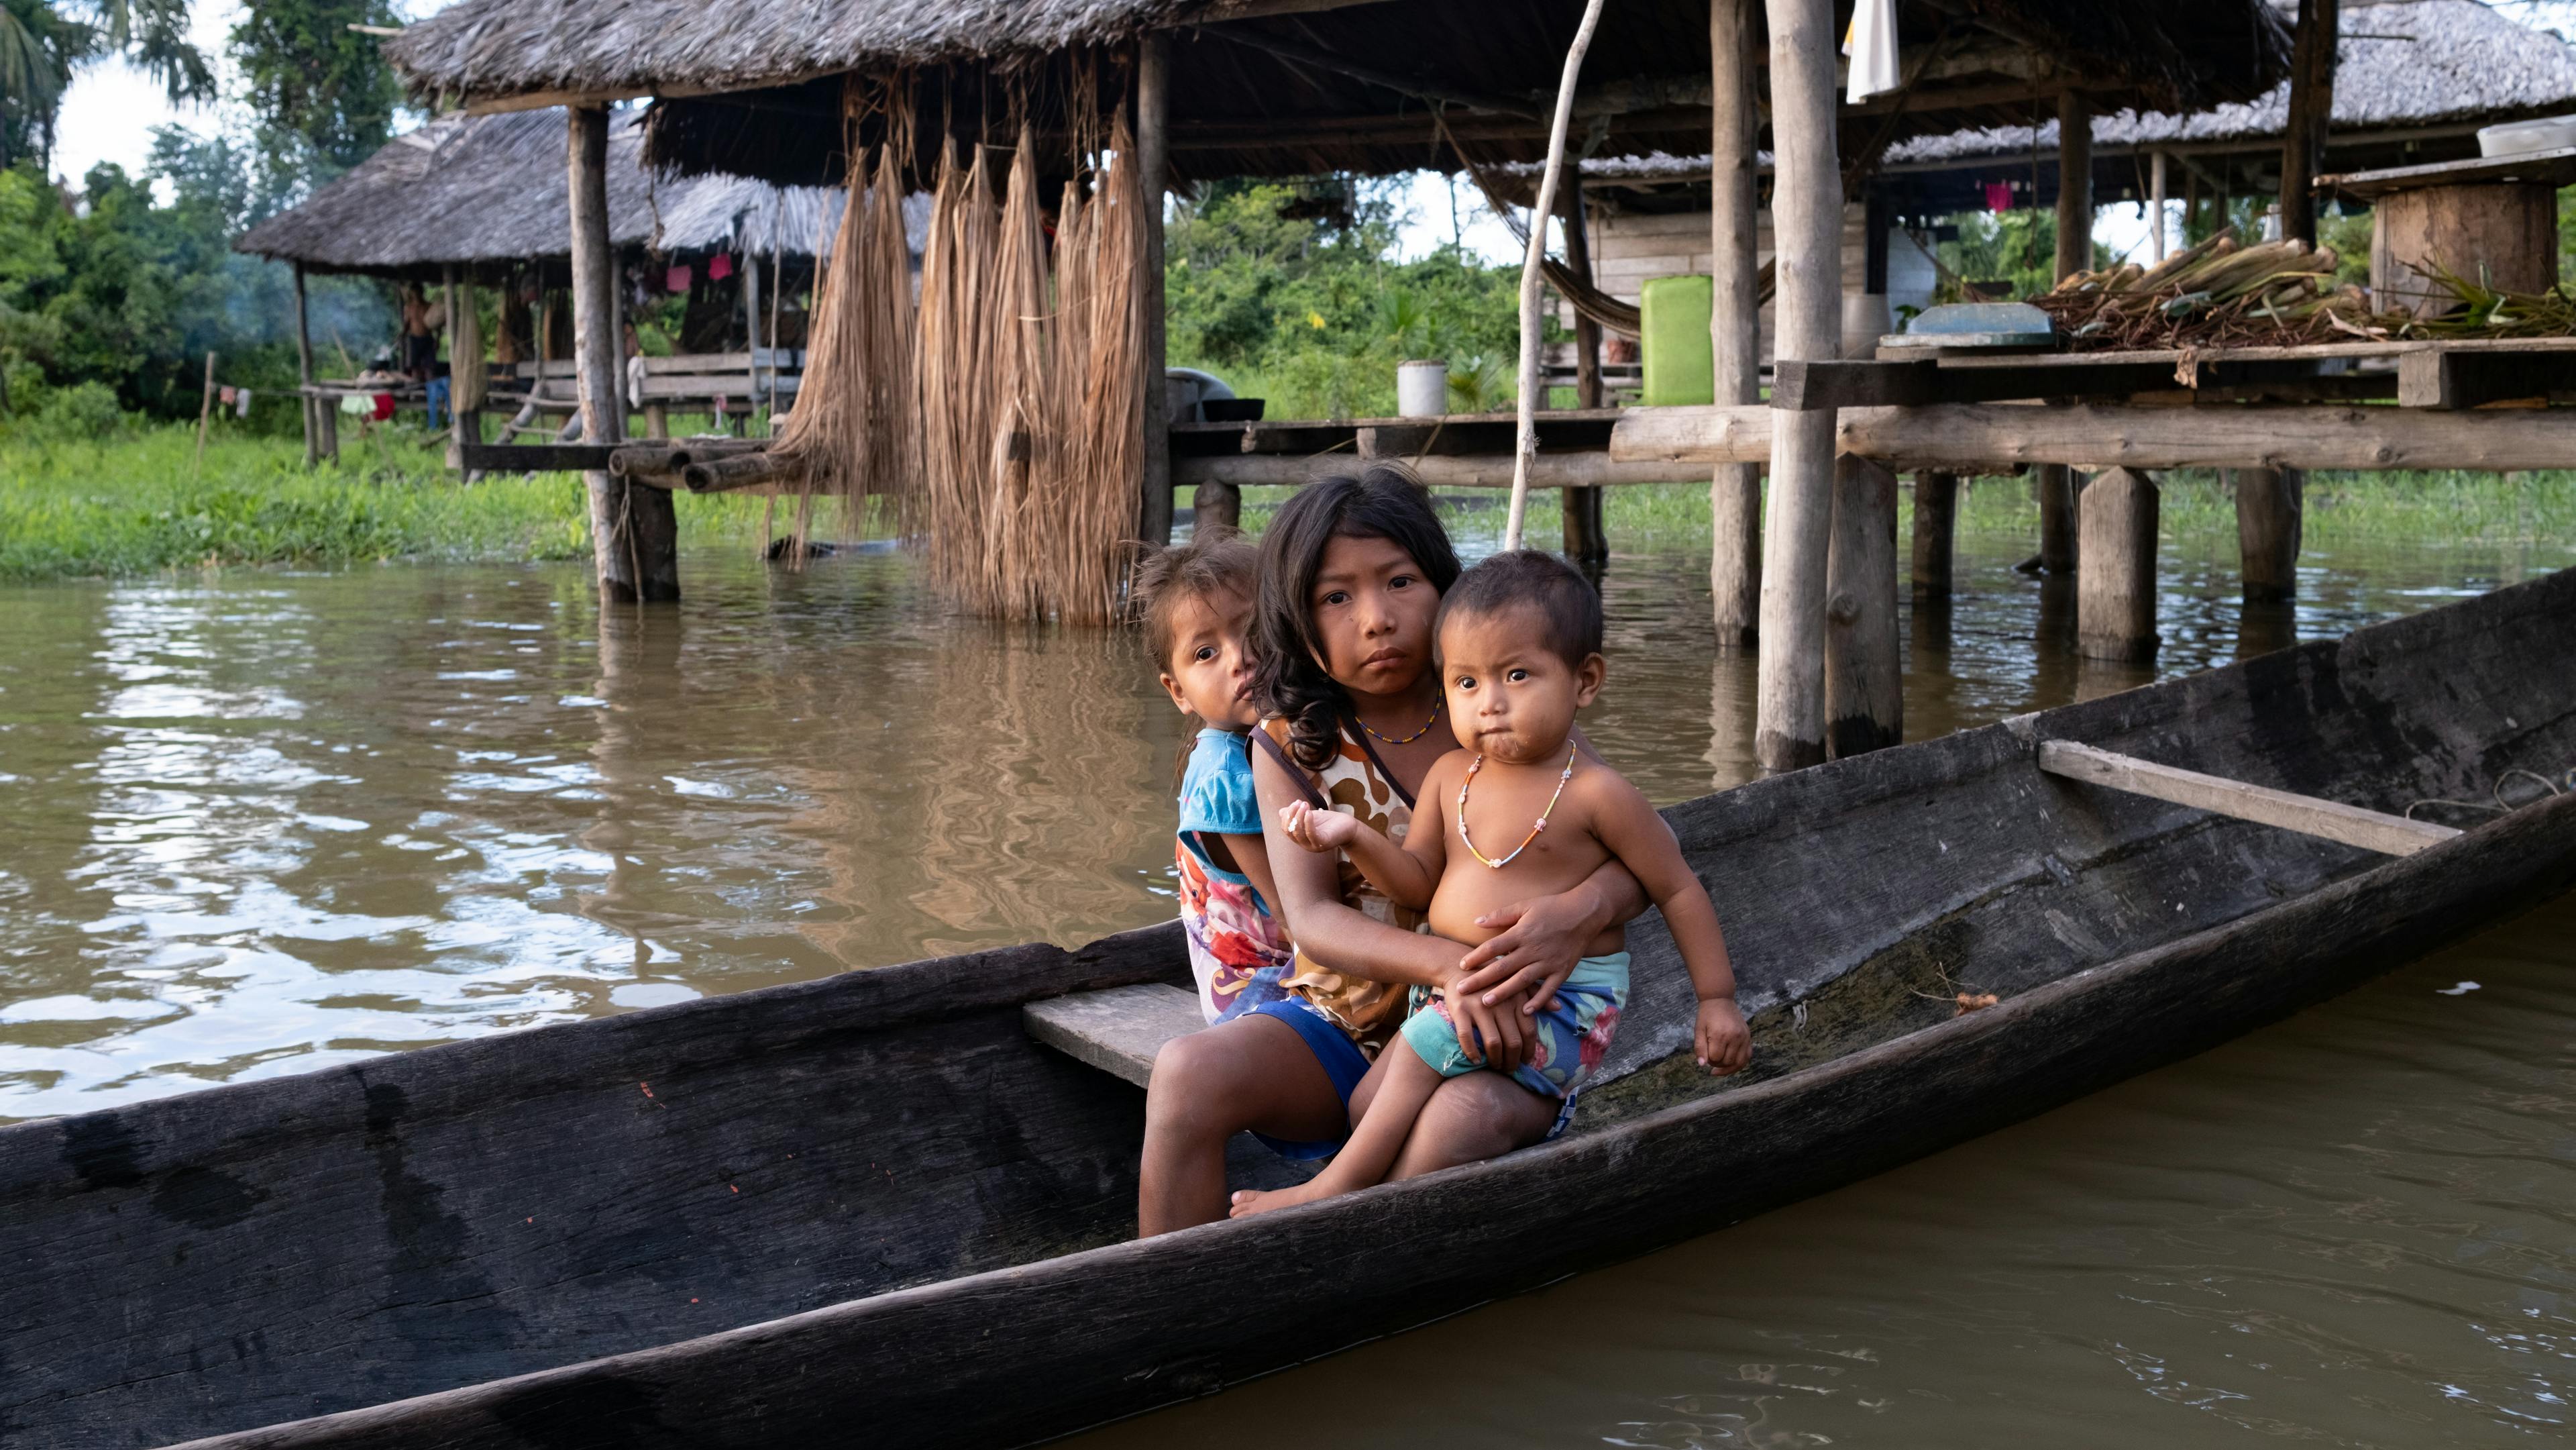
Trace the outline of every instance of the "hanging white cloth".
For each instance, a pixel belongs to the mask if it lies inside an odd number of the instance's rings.
[[[1873,95],[1895,90],[1901,85],[1895,0],[1857,0],[1842,52],[1849,58],[1847,102],[1857,103]]]

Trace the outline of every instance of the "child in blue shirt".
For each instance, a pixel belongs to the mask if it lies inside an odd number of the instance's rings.
[[[1283,996],[1294,953],[1270,906],[1273,890],[1245,735],[1259,719],[1247,646],[1257,564],[1256,550],[1232,530],[1211,528],[1146,560],[1132,584],[1163,686],[1177,709],[1202,723],[1181,771],[1176,857],[1182,920],[1204,1015],[1212,1025]]]

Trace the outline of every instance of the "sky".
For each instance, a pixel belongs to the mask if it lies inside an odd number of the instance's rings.
[[[108,62],[83,71],[66,93],[53,166],[57,175],[75,181],[100,160],[116,162],[131,171],[141,168],[155,126],[174,124],[211,136],[240,121],[225,105],[172,107],[157,84],[120,62]],[[1463,182],[1455,189],[1439,174],[1424,172],[1409,176],[1398,208],[1404,217],[1398,248],[1410,258],[1456,238],[1489,262],[1518,261],[1522,253],[1507,231]],[[239,18],[242,0],[198,0],[191,19],[194,39],[229,87],[233,74],[222,56],[229,33]],[[2094,235],[2116,253],[2143,252],[2148,225],[2139,206],[2113,205],[2101,210]],[[2500,0],[2497,7],[2520,21],[2576,34],[2576,0]],[[398,0],[396,9],[415,21],[437,11],[452,0]],[[1458,229],[1453,233],[1453,194]]]

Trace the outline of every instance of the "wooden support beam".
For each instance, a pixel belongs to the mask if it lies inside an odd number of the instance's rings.
[[[1601,565],[1608,557],[1602,491],[1596,487],[1569,487],[1560,491],[1562,548],[1567,557],[1583,564]],[[1587,287],[1595,281],[1589,251],[1588,221],[1578,158],[1566,157],[1559,186],[1562,197],[1567,268]],[[1600,355],[1602,330],[1598,322],[1577,311],[1573,327],[1576,371],[1576,406],[1580,409],[1598,409],[1603,401]]]
[[[2053,740],[2040,743],[2037,764],[2046,773],[2392,855],[2407,855],[2463,834],[2458,829],[2217,777],[2107,751],[2072,741]]]
[[[1825,757],[1824,634],[1835,459],[1835,413],[1775,411],[1763,545],[1755,757],[1766,769],[1785,770],[1820,763]],[[1776,169],[1773,206],[1779,286],[1775,309],[1778,358],[1826,361],[1838,355],[1840,344],[1842,182],[1836,156],[1834,59],[1838,39],[1831,0],[1767,0]]]
[[[1753,20],[1755,0],[1709,0],[1712,83],[1712,189],[1711,234],[1714,404],[1753,405],[1760,402],[1757,225],[1758,191],[1756,68],[1762,54]],[[1756,642],[1760,612],[1763,508],[1761,466],[1750,461],[1721,463],[1712,470],[1710,487],[1712,623],[1720,649],[1742,648]]]
[[[2113,399],[2191,391],[2306,390],[2309,383],[2348,381],[2345,376],[2321,377],[2321,368],[2341,365],[2342,359],[2279,359],[2147,361],[2090,361],[2073,367],[2048,357],[2023,366],[1989,365],[1965,366],[1929,358],[1905,359],[1784,360],[1775,365],[1772,406],[1793,409],[1900,406],[2076,398]],[[2576,354],[2551,354],[2565,369],[2571,387],[2576,387]],[[2406,354],[2404,361],[2438,358],[2445,354]],[[2506,354],[2478,354],[2483,358],[2504,362]]]
[[[2576,353],[2443,350],[2405,352],[2398,356],[2397,402],[2404,407],[2464,410],[2500,402],[2545,399],[2551,395],[2576,392]]]
[[[1333,472],[1349,472],[1355,464],[1352,455],[1297,456],[1265,453],[1178,458],[1174,462],[1174,487],[1196,487],[1220,483],[1235,486],[1300,486]],[[1602,450],[1541,452],[1532,458],[1529,474],[1532,487],[1591,487],[1686,481],[1699,470],[1656,462],[1621,463]],[[1414,473],[1429,487],[1510,488],[1513,456],[1507,453],[1475,454],[1432,453],[1404,459]]]
[[[1136,157],[1144,234],[1143,255],[1137,281],[1142,335],[1137,359],[1143,418],[1138,535],[1150,549],[1168,544],[1173,522],[1167,367],[1164,210],[1169,164],[1170,74],[1170,35],[1156,30],[1137,38]]]
[[[2059,185],[2057,201],[2055,275],[2060,279],[2092,268],[2092,231],[2093,225],[2091,104],[2084,92],[2071,88],[2058,93],[2059,147]]]
[[[2157,557],[2160,493],[2151,476],[2122,467],[2101,473],[2084,491],[2081,504],[2081,542],[2078,550],[2077,651],[2086,658],[2131,662],[2152,660],[2160,641],[2156,629]]]
[[[1241,494],[1239,485],[1222,482],[1203,482],[1195,485],[1192,503],[1194,531],[1220,527],[1232,529],[1240,527]]]
[[[1944,471],[1921,471],[1915,477],[1910,579],[1912,596],[1919,601],[1948,600],[1953,588],[1955,516],[1958,476]]]
[[[2242,597],[2248,601],[2273,602],[2291,599],[2296,593],[2296,563],[2302,543],[2304,476],[2299,469],[2233,469],[2232,473],[2240,546]]]
[[[304,435],[304,465],[308,470],[317,466],[321,456],[321,426],[316,411],[336,405],[313,397],[310,392],[314,382],[314,367],[309,329],[306,274],[303,263],[299,261],[293,265],[293,295]]]
[[[1221,26],[1201,29],[1200,34],[1313,67],[1420,100],[1543,122],[1546,118],[1536,103],[1506,95],[1457,89],[1408,77],[1400,73],[1311,44],[1266,32],[1233,27]]]
[[[1938,468],[1965,474],[2008,472],[2020,465],[2063,459],[2084,467],[2184,468],[2279,467],[2362,470],[2499,470],[2564,468],[2576,454],[2576,409],[2510,409],[2463,413],[2361,406],[2227,404],[2192,407],[1990,404],[1844,410],[1834,417],[1837,449],[1911,468]],[[1777,421],[1812,416],[1759,407],[1632,408],[1613,429],[1611,458],[1640,463],[1752,462],[1769,456]]]
[[[1030,1038],[1141,1087],[1149,1085],[1154,1060],[1164,1042],[1207,1026],[1195,994],[1169,985],[1150,983],[1068,995],[1025,1004],[1022,1009],[1023,1028]]]
[[[2066,463],[2043,463],[2029,470],[2039,510],[2039,557],[2042,570],[2051,574],[2067,574],[2077,569],[2080,549],[2078,500],[2082,484]]]
[[[2339,43],[2339,0],[2299,0],[2296,14],[2288,109],[2283,144],[2279,197],[2283,237],[2313,247],[2317,241],[2313,181],[2322,166],[2330,122]]]
[[[1824,696],[1828,755],[1839,759],[1902,743],[1903,695],[1896,584],[1896,527],[1898,485],[1896,475],[1872,459],[1842,458],[1837,465],[1827,586]]]
[[[577,377],[584,441],[604,450],[623,437],[622,353],[607,200],[607,114],[601,107],[575,107],[568,111],[567,146],[572,284]],[[620,602],[662,602],[678,600],[676,517],[667,491],[634,488],[606,471],[605,458],[584,473],[591,506],[594,559],[603,599]]]

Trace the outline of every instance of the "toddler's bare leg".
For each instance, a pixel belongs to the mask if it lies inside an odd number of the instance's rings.
[[[1314,1178],[1296,1187],[1265,1192],[1245,1191],[1234,1194],[1230,1215],[1239,1217],[1358,1190],[1381,1182],[1395,1163],[1422,1110],[1445,1080],[1399,1036],[1384,1049],[1384,1072],[1368,1108],[1339,1154]]]

